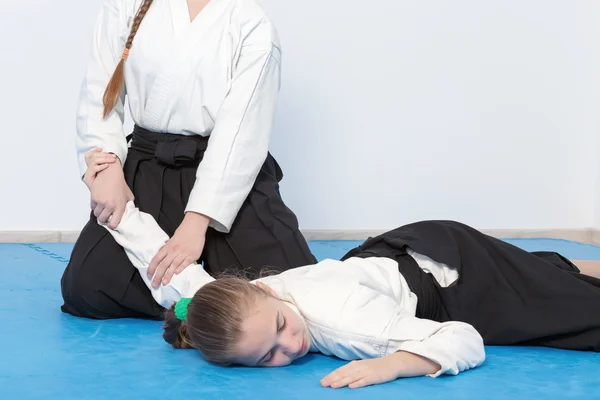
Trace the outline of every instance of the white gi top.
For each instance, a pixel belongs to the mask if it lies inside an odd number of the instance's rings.
[[[351,258],[343,262],[328,259],[315,264],[289,270],[274,276],[258,279],[268,285],[304,319],[311,336],[311,350],[348,360],[380,357],[402,350],[420,355],[441,364],[441,368],[433,377],[442,374],[454,374],[479,365],[486,359],[482,336],[469,324],[454,321],[442,323],[415,317],[418,298],[410,290],[406,281],[399,271],[397,262],[391,259],[374,257],[365,259]],[[117,230],[107,229],[120,245],[124,247],[129,258],[141,275],[156,301],[164,307],[169,307],[182,297],[192,297],[201,286],[214,280],[200,265],[194,264],[187,268],[179,275],[175,275],[169,285],[153,289],[145,273],[152,258],[169,238],[150,215],[139,211],[132,202],[128,202],[125,213]],[[457,270],[411,251],[409,253],[426,272],[431,273],[442,286],[447,287],[458,278]]]
[[[155,0],[142,22],[125,63],[125,90],[114,111],[104,120],[102,99],[105,88],[121,57],[133,20],[142,0],[104,0],[94,31],[90,59],[81,88],[78,108],[76,146],[81,177],[86,171],[85,153],[97,147],[116,154],[124,165],[127,153],[127,146],[123,130],[125,93],[128,100],[130,113],[135,123],[151,131],[177,134],[210,136],[209,145],[197,172],[197,180],[189,199],[186,210],[204,214],[211,218],[211,226],[222,232],[228,232],[243,202],[246,198],[267,155],[280,85],[281,52],[277,33],[263,9],[253,0],[212,0],[191,23],[186,0]]]
[[[367,259],[351,258],[344,261],[325,260],[313,265],[288,270],[275,276],[259,279],[276,291],[281,299],[289,303],[303,318],[311,335],[311,351],[316,351],[346,360],[377,358],[399,351],[405,351],[420,355],[438,363],[442,368],[431,377],[446,374],[456,375],[460,372],[477,366],[485,360],[485,351],[482,337],[470,324],[453,321],[442,323],[416,317],[417,296],[410,291],[405,278],[399,273],[397,261],[387,258],[372,257]],[[434,262],[417,254],[418,263],[420,258],[431,268]],[[438,271],[444,270],[440,264]]]

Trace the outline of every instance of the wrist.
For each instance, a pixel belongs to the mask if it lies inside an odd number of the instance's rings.
[[[95,176],[106,175],[122,175],[123,177],[123,169],[120,161],[118,157],[114,163],[109,163],[107,167],[103,170],[98,172]]]
[[[436,362],[414,353],[403,351],[399,351],[385,356],[390,360],[393,365],[394,373],[397,379],[398,378],[419,376],[435,374],[441,369],[441,366]]]
[[[119,157],[117,156],[114,163],[110,163],[107,169],[110,168],[117,168],[122,170],[123,167],[121,161]]]
[[[205,234],[210,224],[211,219],[206,215],[191,211],[187,211],[184,217],[184,221],[188,223],[193,225],[199,229]]]

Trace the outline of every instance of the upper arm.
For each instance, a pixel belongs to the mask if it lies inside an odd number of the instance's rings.
[[[95,22],[85,74],[81,84],[78,102],[76,124],[77,131],[76,144],[80,174],[84,175],[87,168],[85,161],[85,154],[95,148],[103,148],[103,151],[116,154],[124,165],[127,151],[126,141],[123,132],[125,92],[124,88],[113,112],[103,119],[104,106],[103,101],[104,92],[118,64],[124,48],[127,31],[127,22],[122,0],[105,0]]]

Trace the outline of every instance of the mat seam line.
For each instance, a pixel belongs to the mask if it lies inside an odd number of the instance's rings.
[[[42,247],[31,243],[21,243],[21,245],[32,249],[35,251],[62,263],[68,264],[70,260],[71,259],[65,258]]]

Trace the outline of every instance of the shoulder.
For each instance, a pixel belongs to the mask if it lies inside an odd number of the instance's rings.
[[[269,285],[284,299],[293,299],[297,306],[305,311],[308,319],[328,321],[332,319],[340,321],[340,317],[347,313],[351,315],[355,312],[362,309],[372,301],[382,295],[386,296],[393,296],[392,292],[384,285],[388,278],[377,279],[376,265],[368,265],[369,260],[353,259],[344,262],[331,259],[326,259],[313,265],[294,268],[271,277],[262,278],[261,281]]]
[[[233,4],[233,8],[237,16],[248,21],[260,21],[264,23],[268,23],[272,24],[272,21],[269,15],[263,6],[260,0],[231,0]]]
[[[119,16],[120,18],[129,23],[131,22],[137,13],[142,4],[143,4],[144,0],[103,0],[103,6],[104,10],[112,13]]]
[[[106,9],[113,10],[121,12],[131,12],[131,11],[135,12],[140,7],[144,0],[103,0],[103,5]]]
[[[247,38],[251,36],[254,38],[269,42],[277,47],[280,46],[279,36],[276,28],[271,18],[259,0],[232,0],[232,23],[239,26],[241,38]]]
[[[395,304],[389,298],[372,289],[352,280],[338,280],[325,284],[318,282],[310,293],[298,301],[297,308],[304,318],[314,340],[315,346],[322,352],[347,360],[377,357],[381,356],[387,346],[388,338],[383,334],[396,310]]]

